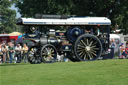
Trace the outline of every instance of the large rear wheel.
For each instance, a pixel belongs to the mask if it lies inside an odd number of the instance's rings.
[[[102,45],[100,41],[96,36],[89,34],[83,34],[85,35],[81,35],[80,38],[79,36],[75,43],[74,48],[74,53],[77,59],[79,59],[81,61],[87,61],[94,60],[101,56],[102,50]]]

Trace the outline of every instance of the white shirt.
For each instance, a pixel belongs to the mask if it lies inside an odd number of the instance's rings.
[[[23,49],[22,48],[20,45],[19,47],[17,46],[16,45],[15,50],[19,51]]]

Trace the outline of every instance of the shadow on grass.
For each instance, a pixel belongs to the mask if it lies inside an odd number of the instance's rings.
[[[24,65],[28,65],[28,63],[6,63],[4,64],[0,64],[0,66],[11,66]]]

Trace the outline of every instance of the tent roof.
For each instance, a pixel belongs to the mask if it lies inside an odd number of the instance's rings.
[[[17,36],[22,34],[18,32],[17,32],[13,32],[8,35],[13,36]]]
[[[120,36],[116,34],[110,34],[110,39],[114,38],[115,39],[120,39]]]

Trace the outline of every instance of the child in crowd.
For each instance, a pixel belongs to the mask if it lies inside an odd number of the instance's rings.
[[[120,47],[121,52],[121,56],[118,58],[125,58],[126,54],[125,56],[125,48],[123,42]]]
[[[125,50],[126,56],[127,59],[128,57],[128,44],[127,42]]]

